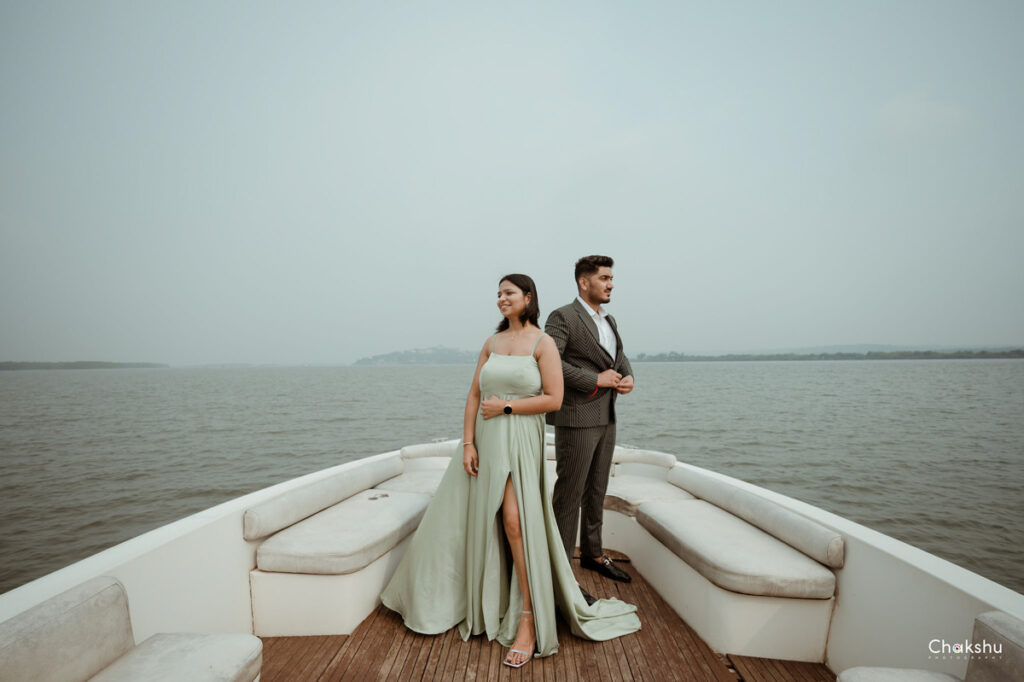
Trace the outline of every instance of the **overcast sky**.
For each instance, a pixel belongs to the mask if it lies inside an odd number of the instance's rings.
[[[601,252],[617,259],[612,303],[628,352],[714,353],[860,343],[932,346],[1024,345],[1024,3],[943,1],[506,3],[198,2],[0,2],[0,360],[99,360],[191,363],[348,363],[362,356],[438,344],[476,350],[499,319],[494,303],[498,278],[509,271],[530,273],[539,285],[542,316],[575,296],[572,266],[581,255]]]

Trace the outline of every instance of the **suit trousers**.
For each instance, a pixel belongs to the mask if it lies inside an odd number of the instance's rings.
[[[602,532],[604,499],[607,488],[615,444],[616,424],[612,422],[606,425],[591,427],[555,427],[556,466],[557,477],[553,491],[552,503],[555,517],[566,552],[571,562],[578,524],[580,535],[581,556],[598,557],[602,555]]]

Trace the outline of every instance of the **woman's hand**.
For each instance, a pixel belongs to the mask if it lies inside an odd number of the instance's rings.
[[[502,414],[504,413],[504,408],[508,401],[499,398],[495,396],[491,396],[481,402],[480,413],[485,420]]]
[[[464,468],[469,475],[476,477],[478,474],[478,455],[474,444],[469,444],[464,446],[463,463]]]

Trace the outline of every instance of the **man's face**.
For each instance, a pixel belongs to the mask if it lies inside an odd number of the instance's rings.
[[[612,290],[614,288],[611,268],[606,266],[601,266],[596,273],[588,277],[581,277],[579,281],[580,291],[582,298],[591,304],[600,305],[609,302]]]

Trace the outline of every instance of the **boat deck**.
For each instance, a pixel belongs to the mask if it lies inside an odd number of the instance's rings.
[[[356,680],[541,680],[664,680],[742,682],[834,682],[836,677],[825,665],[716,654],[633,569],[624,556],[611,554],[634,579],[628,584],[613,582],[573,565],[579,584],[596,596],[614,596],[638,606],[642,624],[642,631],[606,642],[592,642],[573,637],[559,619],[559,653],[531,661],[519,670],[502,665],[506,650],[497,642],[480,635],[464,643],[455,628],[437,636],[422,636],[405,628],[400,617],[381,605],[350,635],[264,638],[262,682]]]

